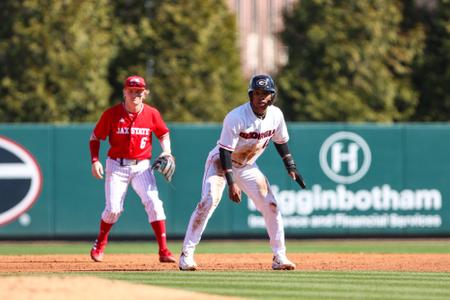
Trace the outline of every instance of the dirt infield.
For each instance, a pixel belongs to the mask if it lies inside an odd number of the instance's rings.
[[[77,300],[81,299],[88,300],[96,300],[100,299],[117,300],[129,299],[138,300],[158,299],[171,300],[191,299],[206,300],[231,300],[240,298],[219,296],[181,290],[130,283],[122,281],[104,279],[93,277],[80,277],[32,276],[33,277],[25,276],[20,277],[15,276],[11,277],[0,278],[0,299],[17,300],[27,299],[40,300]]]
[[[151,254],[105,254],[105,260],[100,263],[93,262],[88,255],[34,255],[0,256],[0,274],[23,273],[37,272],[42,273],[117,271],[178,271],[177,264],[159,264],[157,255]],[[354,270],[367,271],[402,271],[425,272],[450,272],[450,254],[381,254],[363,253],[359,254],[341,253],[290,253],[289,258],[297,264],[297,271],[350,271]],[[258,271],[265,270],[269,271],[271,264],[271,254],[260,254],[196,254],[196,260],[199,265],[199,271],[228,270],[253,270]]]
[[[4,275],[0,281],[0,299],[18,300],[23,299],[33,299],[37,300],[60,299],[72,300],[79,299],[89,300],[106,299],[112,300],[121,299],[149,299],[149,295],[156,299],[160,298],[169,300],[182,299],[213,300],[229,300],[238,298],[225,297],[166,288],[115,281],[89,276],[68,276],[62,273],[71,272],[91,272],[95,277],[95,272],[122,271],[170,271],[179,272],[176,264],[162,264],[158,262],[158,256],[150,254],[111,254],[105,256],[105,261],[100,263],[93,262],[88,255],[34,255],[0,256],[0,275]],[[289,255],[290,259],[298,265],[295,272],[308,271],[350,271],[354,270],[365,271],[404,271],[427,272],[450,272],[450,254],[396,254],[302,253]],[[271,271],[271,254],[197,254],[196,259],[201,271],[249,270],[260,271]],[[18,275],[34,275],[32,276],[16,276]]]

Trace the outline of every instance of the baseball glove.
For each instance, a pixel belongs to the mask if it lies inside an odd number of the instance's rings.
[[[175,163],[175,158],[171,155],[162,155],[164,156],[159,156],[153,163],[151,167],[152,169],[157,171],[163,175],[169,183],[172,179],[173,175],[175,171],[176,164]]]

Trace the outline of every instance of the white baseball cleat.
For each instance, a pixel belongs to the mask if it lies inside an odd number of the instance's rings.
[[[193,255],[186,255],[184,254],[186,253],[182,252],[179,259],[179,269],[183,271],[194,271],[197,269],[197,265],[195,261],[194,260]]]
[[[281,255],[276,255],[273,257],[272,268],[274,270],[294,270],[296,267],[297,266],[286,257],[287,256]]]

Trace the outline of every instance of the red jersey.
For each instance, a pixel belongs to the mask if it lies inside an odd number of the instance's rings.
[[[107,155],[112,158],[143,159],[150,159],[152,152],[152,132],[159,138],[170,132],[157,109],[146,104],[144,104],[140,112],[136,113],[129,113],[122,103],[105,110],[95,127],[93,133],[99,140],[105,140],[107,136],[109,139],[110,148]]]

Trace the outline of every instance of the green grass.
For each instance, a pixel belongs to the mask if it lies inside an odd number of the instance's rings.
[[[414,272],[380,272],[358,271],[353,272],[331,271],[297,271],[290,272],[260,271],[207,271],[191,272],[169,271],[123,272],[98,272],[68,273],[67,275],[86,275],[150,285],[154,285],[214,294],[241,297],[251,299],[333,299],[425,299],[429,300],[450,299],[450,273]],[[450,240],[375,240],[294,240],[288,239],[288,253],[301,252],[380,253],[450,253]],[[88,254],[91,244],[86,242],[16,242],[0,241],[0,255],[33,254]],[[249,253],[253,252],[266,253],[270,252],[267,240],[259,241],[201,241],[197,253]],[[156,242],[124,242],[112,241],[108,247],[108,253],[157,253]],[[181,247],[181,241],[169,242],[170,248],[176,253]]]
[[[445,299],[450,299],[450,274],[446,273],[381,272],[275,272],[271,271],[259,272],[156,272],[98,273],[97,276],[110,279],[124,280],[136,283],[183,289],[200,292],[257,299],[331,299],[335,300],[342,299],[426,299],[430,300]]]
[[[288,253],[308,253],[327,252],[332,253],[336,252],[341,253],[450,253],[450,240],[381,240],[372,239],[368,240],[287,240]],[[0,255],[35,254],[78,254],[87,253],[90,249],[92,243],[84,242],[20,242],[0,241]],[[197,253],[270,253],[269,242],[265,240],[256,240],[254,241],[203,241],[198,245]],[[139,242],[127,242],[111,241],[108,246],[108,253],[157,253],[157,245],[155,241]],[[181,247],[181,241],[169,242],[169,248],[176,253],[180,251]]]

